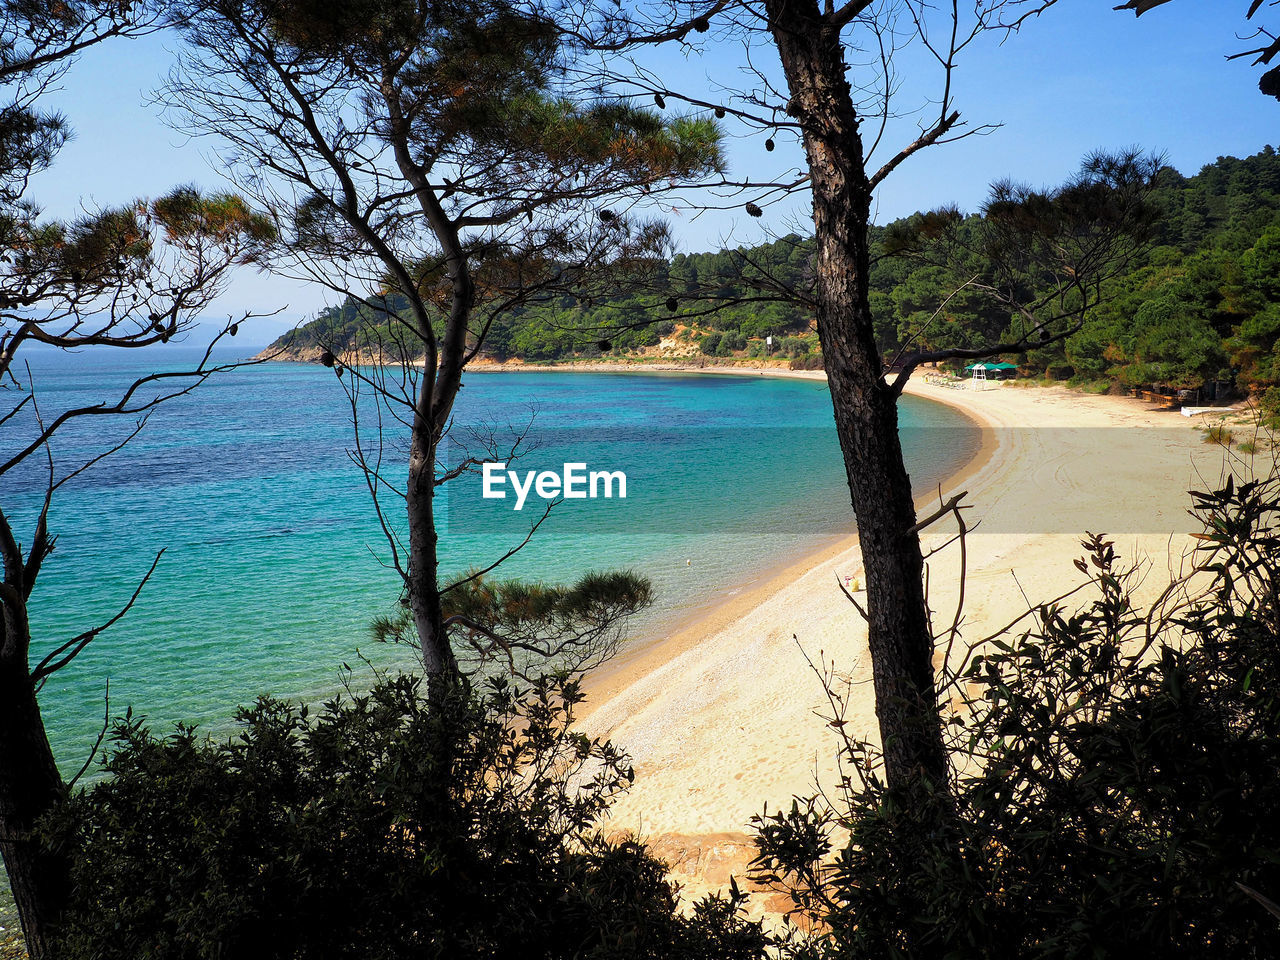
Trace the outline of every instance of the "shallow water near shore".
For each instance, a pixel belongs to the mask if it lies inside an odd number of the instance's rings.
[[[65,485],[55,502],[50,528],[60,537],[33,596],[33,659],[120,610],[161,548],[165,553],[133,609],[42,690],[41,707],[56,756],[67,775],[79,768],[102,726],[108,680],[113,717],[131,707],[162,731],[181,721],[223,733],[236,706],[263,694],[318,702],[339,690],[345,662],[359,685],[371,676],[361,656],[382,667],[413,667],[411,652],[369,641],[368,622],[394,609],[400,588],[362,476],[345,452],[354,445],[349,404],[330,370],[303,364],[264,364],[216,376],[192,394],[162,406],[128,448]],[[630,472],[629,499],[572,501],[555,509],[526,548],[502,566],[506,576],[569,580],[589,570],[626,567],[653,579],[657,602],[630,627],[633,637],[653,637],[760,583],[780,568],[847,535],[854,529],[826,384],[820,381],[688,374],[535,373],[469,376],[459,402],[455,437],[533,426],[530,438],[541,441],[513,469],[556,467],[569,458]],[[145,372],[188,367],[197,355],[179,348],[158,352],[28,353],[44,416],[70,406],[98,403]],[[522,539],[541,510],[541,499],[515,513],[509,501],[478,502],[474,487],[447,498],[440,552],[453,572],[491,562]],[[908,397],[901,403],[904,444],[915,488],[926,490],[970,458],[980,444],[976,426],[945,406]],[[87,421],[58,435],[52,451],[58,476],[111,446],[133,423]],[[25,543],[43,490],[44,464],[35,459],[4,478],[3,505]],[[0,927],[17,928],[7,883],[0,869]],[[11,424],[0,432],[0,449],[12,451],[26,435]],[[397,438],[387,441],[388,476],[402,476]]]
[[[317,701],[337,691],[343,662],[367,678],[361,655],[381,666],[413,665],[409,651],[371,643],[366,629],[372,617],[394,610],[400,588],[361,473],[350,461],[350,408],[331,371],[307,365],[265,364],[216,376],[192,394],[163,406],[129,447],[60,490],[50,524],[60,537],[33,596],[34,657],[119,610],[162,547],[165,553],[133,609],[42,691],[42,708],[55,751],[64,770],[77,770],[102,725],[108,679],[113,716],[131,706],[162,730],[178,720],[224,730],[235,707],[259,694]],[[654,580],[656,605],[632,625],[633,634],[650,636],[748,587],[779,567],[853,530],[826,384],[802,380],[662,374],[508,374],[469,377],[458,406],[454,437],[531,427],[534,449],[512,467],[539,470],[573,458],[604,468],[628,470],[628,499],[573,500],[557,506],[529,544],[502,567],[504,575],[565,581],[592,569],[629,568]],[[474,487],[450,494],[440,547],[447,571],[490,563],[524,537],[544,502],[480,501]],[[45,412],[98,400],[157,364],[177,368],[192,358],[176,350],[147,354],[31,354],[35,383]],[[903,404],[904,441],[915,487],[925,490],[973,454],[979,438],[972,423],[943,406],[906,397]],[[108,446],[123,426],[92,423],[60,434],[53,450],[60,473]],[[5,506],[25,542],[43,478],[34,468],[6,478]],[[388,476],[401,477],[399,438],[387,442]]]

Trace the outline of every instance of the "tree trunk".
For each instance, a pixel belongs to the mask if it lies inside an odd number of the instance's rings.
[[[65,798],[65,789],[46,736],[25,657],[0,656],[0,849],[17,907],[27,948],[32,960],[46,960],[50,955],[50,936],[66,904],[69,888],[69,869],[65,859],[50,851],[30,832],[40,818],[54,809]]]
[[[431,689],[442,678],[452,679],[457,670],[456,661],[444,629],[442,608],[438,579],[438,538],[434,515],[434,475],[437,441],[430,414],[422,412],[422,407],[430,403],[430,378],[425,376],[422,392],[412,428],[406,501],[410,548],[407,586],[410,606],[422,654],[424,669]]]
[[[923,585],[923,563],[910,484],[902,457],[895,395],[885,386],[868,297],[871,186],[865,169],[859,123],[848,82],[839,30],[827,24],[814,0],[766,0],[767,9],[791,95],[787,111],[802,124],[813,198],[816,248],[815,271],[818,327],[863,555],[876,705],[888,785],[914,793],[927,783],[940,787],[947,782],[948,762],[937,711],[932,642]],[[942,796],[924,789],[921,796]]]
[[[403,264],[386,248],[384,263],[399,279],[401,292],[410,301],[418,334],[425,345],[424,371],[414,409],[406,501],[410,543],[410,559],[406,586],[432,697],[438,699],[446,684],[458,677],[457,662],[444,627],[439,581],[438,538],[434,515],[435,470],[438,449],[459,390],[466,354],[468,327],[474,305],[475,289],[466,253],[456,224],[448,217],[423,166],[415,161],[410,143],[410,127],[395,79],[395,70],[387,64],[380,90],[391,119],[391,139],[398,168],[413,188],[418,204],[441,248],[452,291],[449,316],[438,347],[430,313],[417,286]]]

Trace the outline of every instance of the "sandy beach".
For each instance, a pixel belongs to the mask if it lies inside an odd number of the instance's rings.
[[[740,875],[752,852],[747,829],[750,818],[768,805],[775,809],[835,777],[836,740],[822,718],[823,690],[808,661],[833,663],[861,684],[848,727],[856,735],[877,738],[864,624],[835,581],[861,575],[856,539],[786,569],[672,636],[642,641],[589,680],[585,731],[610,737],[629,751],[637,767],[634,789],[614,807],[608,829],[639,833],[665,857],[689,896],[723,887],[731,871]],[[913,379],[908,392],[956,407],[983,427],[984,443],[978,457],[943,485],[942,496],[968,491],[969,553],[964,628],[966,639],[982,638],[1025,612],[1029,601],[1048,600],[1082,581],[1073,564],[1084,531],[1108,532],[1125,557],[1145,559],[1151,589],[1182,563],[1191,545],[1188,489],[1207,489],[1223,472],[1223,448],[1203,442],[1198,421],[1127,398],[1085,395],[1059,388],[992,387],[979,391],[949,389]],[[938,621],[949,623],[954,611],[958,553],[952,548],[931,561],[931,603]],[[926,532],[926,548],[955,534],[954,524]],[[919,502],[923,516],[936,494]]]

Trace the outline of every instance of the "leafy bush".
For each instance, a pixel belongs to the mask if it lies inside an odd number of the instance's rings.
[[[819,795],[795,801],[789,811],[758,817],[756,877],[788,892],[815,932],[787,949],[793,958],[1117,958],[1144,957],[1241,958],[1273,956],[1276,919],[1237,886],[1238,882],[1275,900],[1280,891],[1280,567],[1280,481],[1274,477],[1194,496],[1204,526],[1197,574],[1175,582],[1146,610],[1132,600],[1140,568],[1124,568],[1105,538],[1090,536],[1081,568],[1094,599],[1080,610],[1052,602],[1034,609],[1034,628],[974,647],[966,664],[948,677],[940,715],[948,732],[955,773],[945,790],[950,819],[931,823],[880,779],[878,758],[868,745],[846,738],[842,752],[849,776],[833,805]],[[847,697],[835,687],[836,723]]]
[[[118,723],[104,781],[73,798],[49,829],[52,841],[75,849],[75,904],[61,931],[60,956],[71,958],[451,958],[749,958],[761,956],[764,939],[758,927],[739,919],[740,900],[704,900],[690,916],[680,916],[663,866],[634,840],[605,840],[594,828],[600,814],[633,777],[626,759],[616,748],[569,729],[580,693],[576,682],[547,678],[523,689],[495,679],[474,693],[460,686],[430,710],[415,678],[399,676],[381,681],[366,695],[333,700],[313,719],[306,710],[266,698],[238,714],[238,736],[215,745],[186,727],[158,739],[136,718]]]
[[[724,357],[732,355],[734,351],[747,349],[747,339],[738,332],[729,331],[727,332],[711,332],[702,337],[699,346],[701,354]]]
[[[1263,416],[1263,423],[1271,429],[1280,429],[1280,386],[1271,386],[1260,396],[1260,405]]]
[[[810,352],[810,346],[809,341],[802,337],[784,337],[776,342],[778,351],[781,355],[793,358],[804,356]]]

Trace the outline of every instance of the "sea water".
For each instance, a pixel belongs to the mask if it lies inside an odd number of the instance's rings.
[[[260,364],[216,375],[193,392],[160,406],[127,447],[66,484],[55,497],[49,528],[59,537],[32,596],[33,663],[51,648],[118,613],[162,549],[155,571],[126,616],[95,640],[71,667],[53,676],[40,694],[44,719],[59,762],[67,772],[80,767],[108,712],[132,708],[160,731],[181,720],[219,732],[238,705],[264,694],[317,701],[337,691],[343,663],[361,671],[361,656],[381,666],[413,666],[409,650],[372,643],[367,628],[374,617],[395,611],[402,587],[363,474],[353,462],[352,407],[332,369],[298,364]],[[854,528],[826,383],[745,375],[542,373],[467,374],[444,459],[452,464],[484,450],[504,458],[515,433],[526,437],[511,469],[561,468],[565,461],[629,473],[627,499],[573,500],[557,505],[525,547],[491,575],[569,581],[590,570],[627,568],[654,581],[656,604],[630,627],[632,636],[655,636]],[[187,366],[193,357],[177,348],[159,352],[28,352],[42,416],[101,402],[147,371]],[[480,501],[478,482],[444,488],[440,552],[446,576],[489,564],[523,540],[546,504],[535,497],[518,513],[512,501]],[[974,453],[978,437],[972,424],[946,407],[907,397],[902,402],[903,437],[914,484],[925,490]],[[55,477],[110,447],[135,421],[87,417],[58,433],[52,444]],[[27,544],[48,465],[41,454],[0,480],[0,502]],[[386,417],[381,465],[389,482],[403,483],[405,430]],[[382,499],[392,534],[403,532],[403,506],[390,491]],[[0,451],[11,454],[26,434],[13,422],[0,428]],[[361,428],[367,453],[376,449],[372,407],[364,403]]]
[[[67,775],[82,766],[108,713],[117,717],[130,707],[162,732],[183,721],[217,735],[227,730],[235,707],[261,694],[312,702],[330,697],[346,678],[370,676],[369,666],[413,668],[411,651],[370,641],[369,623],[396,609],[402,585],[363,473],[347,453],[356,447],[351,404],[332,370],[298,364],[259,364],[222,373],[155,410],[129,446],[61,486],[49,516],[57,547],[44,566],[31,601],[34,665],[46,652],[120,612],[162,550],[154,572],[128,613],[44,686],[39,700],[54,752]],[[745,375],[539,373],[468,374],[443,459],[452,466],[486,452],[505,458],[519,435],[513,469],[560,469],[565,461],[628,473],[628,498],[567,501],[553,508],[534,536],[493,574],[564,582],[591,570],[626,568],[652,579],[657,601],[629,626],[632,637],[654,637],[854,529],[826,383]],[[25,359],[45,423],[67,409],[111,401],[136,378],[158,370],[189,369],[199,355],[181,347],[155,351],[27,351]],[[546,505],[538,499],[517,513],[507,501],[482,501],[475,483],[446,484],[440,506],[442,563],[451,576],[488,564],[522,542]],[[973,424],[944,406],[908,397],[901,404],[902,437],[913,484],[924,491],[972,456],[979,441]],[[58,431],[50,446],[53,476],[62,477],[133,432],[139,418],[85,416]],[[42,451],[0,479],[0,503],[22,543],[29,543],[50,466]],[[380,443],[386,479],[401,484],[405,471],[404,429],[387,417]],[[7,459],[28,442],[36,408],[30,405],[0,430],[0,457]],[[369,456],[379,449],[373,405],[361,402],[362,445]],[[391,536],[404,532],[395,494],[382,496]],[[16,925],[6,880],[0,870],[0,926]],[[3,413],[22,395],[5,387]]]

